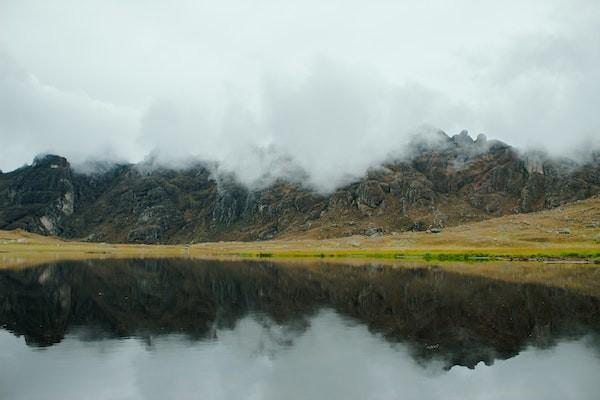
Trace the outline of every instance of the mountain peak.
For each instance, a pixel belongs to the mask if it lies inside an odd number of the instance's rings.
[[[468,130],[462,130],[459,134],[452,137],[452,141],[454,141],[457,145],[461,146],[465,146],[472,145],[474,142],[470,135],[469,136]]]
[[[32,167],[61,168],[67,168],[71,166],[65,157],[52,154],[43,154],[35,157],[32,164]]]

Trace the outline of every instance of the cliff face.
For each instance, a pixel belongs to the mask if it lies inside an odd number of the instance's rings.
[[[199,163],[186,169],[146,168],[142,165],[116,165],[99,172],[84,174],[74,171],[65,158],[54,156],[38,157],[32,165],[0,175],[0,229],[24,229],[32,232],[98,241],[162,243],[217,240],[259,240],[296,235],[323,237],[363,234],[370,235],[405,230],[422,230],[453,225],[511,213],[535,211],[600,194],[600,162],[597,158],[584,163],[544,158],[534,154],[520,154],[506,144],[488,141],[481,135],[475,142],[465,133],[451,137],[441,133],[435,144],[415,143],[412,157],[386,163],[367,172],[365,176],[329,194],[320,194],[295,183],[279,181],[263,189],[248,189],[231,177],[215,177],[206,165]]]

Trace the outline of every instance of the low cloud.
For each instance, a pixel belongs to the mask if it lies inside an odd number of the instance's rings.
[[[525,149],[543,150],[552,155],[570,155],[581,160],[581,153],[600,148],[600,116],[595,109],[600,99],[600,4],[589,0],[507,2],[501,6],[459,1],[450,10],[445,2],[434,0],[428,8],[417,2],[386,7],[350,2],[342,9],[311,0],[291,9],[269,1],[251,7],[232,0],[210,6],[183,1],[178,10],[161,1],[150,5],[132,2],[122,9],[107,1],[104,5],[62,3],[37,14],[27,12],[32,5],[25,0],[7,7],[0,19],[4,41],[0,46],[0,168],[8,171],[30,161],[36,153],[50,152],[65,155],[76,165],[92,165],[86,160],[152,161],[153,165],[181,168],[199,160],[217,163],[220,174],[235,174],[244,184],[261,187],[281,178],[297,180],[320,191],[329,191],[363,174],[369,168],[389,158],[406,156],[410,137],[441,129],[453,135],[465,128]],[[75,19],[60,11],[68,7]],[[113,20],[109,30],[101,21]]]
[[[389,157],[390,153],[401,154],[413,135],[423,130],[423,121],[458,118],[463,110],[440,94],[417,84],[398,86],[390,85],[373,73],[352,71],[328,60],[320,59],[312,66],[307,77],[300,81],[294,81],[286,76],[271,76],[262,83],[259,111],[253,111],[241,104],[229,104],[218,118],[212,120],[199,108],[194,111],[187,108],[189,103],[176,105],[176,101],[162,101],[149,108],[142,120],[142,130],[139,140],[163,166],[182,167],[182,161],[197,159],[217,161],[222,171],[234,173],[243,183],[253,186],[280,178],[304,181],[307,185],[321,191],[328,191],[361,175],[371,166],[377,165]]]
[[[138,122],[136,113],[131,110],[95,100],[83,93],[64,92],[59,89],[42,83],[36,77],[10,59],[8,55],[0,53],[0,150],[1,168],[9,170],[30,162],[36,154],[43,153],[65,154],[76,163],[91,159],[125,160],[136,154],[136,149],[131,144],[129,137],[137,131]]]

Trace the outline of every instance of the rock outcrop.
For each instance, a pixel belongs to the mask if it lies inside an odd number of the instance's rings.
[[[318,193],[296,182],[278,181],[261,189],[248,189],[229,176],[214,176],[213,168],[200,162],[185,169],[150,168],[143,164],[116,165],[97,172],[83,174],[73,169],[65,158],[53,155],[35,158],[33,164],[8,173],[0,173],[0,229],[22,229],[43,234],[97,241],[159,243],[190,242],[221,240],[261,240],[302,235],[317,238],[398,231],[435,229],[512,213],[537,211],[600,194],[600,159],[596,157],[584,162],[552,159],[536,153],[522,154],[504,143],[487,140],[482,134],[474,141],[465,131],[451,138],[440,131],[434,142],[414,142],[412,157],[390,161],[370,170],[361,178],[328,194]]]

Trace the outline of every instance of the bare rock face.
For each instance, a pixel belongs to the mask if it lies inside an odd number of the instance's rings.
[[[380,183],[377,181],[372,180],[362,181],[357,190],[357,200],[359,204],[365,205],[371,208],[375,208],[381,205],[385,198],[385,194]]]
[[[72,182],[72,172],[69,164],[65,158],[57,156],[48,155],[37,157],[31,166],[22,168],[11,173],[0,175],[0,219],[3,229],[10,229],[21,228],[36,233],[54,235],[62,235],[64,222],[74,213],[75,188]]]
[[[36,158],[32,164],[8,173],[0,173],[0,229],[22,229],[43,234],[100,241],[156,243],[226,240],[265,240],[287,235],[307,235],[320,238],[357,234],[371,235],[410,230],[440,229],[449,226],[517,212],[531,212],[600,194],[600,156],[581,162],[550,158],[538,153],[521,154],[504,143],[488,140],[480,134],[475,141],[464,131],[452,138],[440,131],[433,141],[413,143],[412,157],[388,162],[367,172],[363,178],[327,194],[318,193],[297,183],[279,181],[260,189],[248,189],[231,176],[214,176],[207,164],[199,163],[182,170],[151,168],[146,165],[116,165],[85,174],[74,171],[65,158],[51,155]]]

